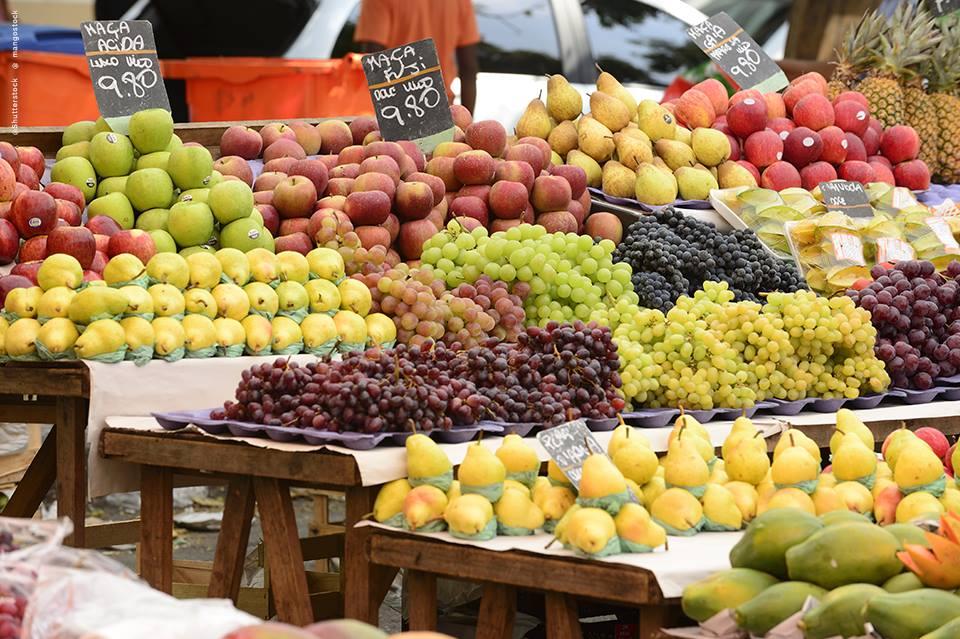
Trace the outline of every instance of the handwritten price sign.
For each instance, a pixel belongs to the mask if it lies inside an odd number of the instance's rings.
[[[841,180],[824,182],[819,184],[824,203],[828,210],[844,213],[852,217],[873,217],[873,210],[870,201],[861,183]]]
[[[730,79],[742,89],[753,88],[765,93],[779,90],[787,86],[788,81],[782,70],[742,28],[725,13],[722,12],[688,29],[687,34],[712,60],[718,64]]]
[[[170,108],[162,78],[151,24],[147,21],[89,21],[81,23],[81,32],[99,109],[103,117],[110,119],[127,117],[140,110],[151,108]],[[125,125],[125,119],[109,123],[117,131],[115,124],[120,123],[122,129]]]
[[[453,139],[453,125],[446,96],[444,83],[434,42],[430,38],[391,49],[363,56],[362,62],[383,139],[388,140],[413,140],[426,152],[432,151],[438,143]]]

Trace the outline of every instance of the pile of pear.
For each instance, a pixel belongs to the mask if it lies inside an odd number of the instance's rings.
[[[183,358],[306,353],[324,355],[376,345],[393,346],[397,331],[391,318],[371,311],[372,299],[369,289],[359,280],[344,277],[344,260],[336,250],[318,247],[305,256],[292,250],[275,254],[260,247],[244,253],[229,247],[214,253],[198,252],[185,257],[175,253],[156,253],[145,265],[133,254],[121,253],[107,261],[102,280],[85,282],[79,262],[68,254],[55,254],[44,259],[37,276],[38,286],[15,289],[6,297],[0,323],[0,357],[19,361],[81,359],[109,362],[132,360],[141,365],[153,358],[174,361]]]
[[[730,160],[731,150],[729,139],[722,131],[704,127],[688,129],[678,123],[671,112],[652,100],[637,101],[610,73],[601,72],[596,82],[597,90],[589,95],[589,113],[583,113],[584,97],[561,75],[549,76],[545,102],[538,97],[530,102],[515,127],[517,137],[533,136],[546,140],[557,157],[567,164],[579,166],[586,172],[588,185],[614,197],[631,198],[652,206],[671,204],[679,198],[687,200],[707,200],[711,189],[758,185],[755,177],[745,168]]]

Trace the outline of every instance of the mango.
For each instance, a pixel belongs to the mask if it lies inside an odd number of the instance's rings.
[[[808,581],[829,589],[853,583],[865,583],[880,584],[902,571],[903,567],[896,555],[900,544],[894,535],[874,524],[848,523],[828,527],[814,533],[803,542],[792,547],[786,553],[786,562],[790,579]]]
[[[960,636],[960,618],[958,618],[942,626],[938,629],[921,637],[920,639],[953,639]]]
[[[949,592],[937,589],[923,588],[901,593],[876,596],[867,603],[866,619],[884,639],[917,639],[940,628],[960,616],[960,598]]]
[[[734,609],[734,617],[739,627],[757,636],[762,636],[784,620],[799,611],[808,597],[820,599],[827,594],[825,590],[813,584],[793,581],[776,584],[766,589],[749,601]]]
[[[923,584],[917,576],[911,572],[906,572],[895,576],[886,581],[882,586],[884,590],[890,593],[900,593],[924,588]]]
[[[833,590],[821,599],[820,604],[805,614],[802,619],[800,625],[804,632],[805,639],[826,639],[837,636],[848,637],[861,636],[864,632],[866,604],[875,596],[887,594],[882,588],[869,584],[851,584]]]
[[[699,622],[705,621],[724,609],[735,608],[745,603],[767,588],[778,583],[777,578],[762,572],[745,568],[733,568],[712,575],[688,586],[684,589],[681,603],[684,614]]]
[[[788,574],[785,554],[793,546],[801,543],[823,527],[823,523],[814,516],[796,509],[774,509],[761,514],[750,523],[740,541],[731,549],[730,558],[731,566],[737,568],[749,568],[770,574],[781,579],[786,579]]]
[[[900,523],[887,526],[884,529],[899,539],[901,549],[905,543],[915,544],[929,547],[929,543],[922,529],[915,525],[907,523]]]
[[[871,523],[869,519],[862,514],[848,510],[838,510],[825,513],[819,517],[825,526],[830,526],[848,523]]]

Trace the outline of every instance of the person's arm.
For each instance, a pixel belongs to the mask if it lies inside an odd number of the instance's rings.
[[[475,107],[477,91],[477,78],[478,66],[476,50],[476,45],[470,45],[456,48],[456,54],[461,93],[460,98],[461,104],[473,113]]]
[[[354,35],[355,45],[359,53],[369,53],[386,49],[389,44],[389,35],[392,16],[390,3],[385,0],[361,0],[360,12]]]

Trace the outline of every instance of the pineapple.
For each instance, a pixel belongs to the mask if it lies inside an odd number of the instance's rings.
[[[904,122],[915,129],[921,141],[920,158],[926,162],[932,172],[938,164],[938,156],[940,128],[937,119],[936,110],[924,87],[924,78],[928,75],[935,51],[943,37],[933,18],[921,5],[918,9],[912,11],[902,18],[909,21],[905,30],[917,43],[917,55],[911,60],[905,60],[900,78],[903,89]]]
[[[936,172],[931,165],[931,174],[936,174],[938,182],[952,184],[960,182],[960,97],[957,96],[960,79],[960,18],[953,16],[941,21],[942,39],[934,54],[930,70],[929,99],[935,111],[935,126],[939,136],[939,146],[936,165]],[[922,138],[923,147],[927,145],[927,138]]]
[[[828,97],[832,100],[845,91],[852,90],[867,61],[869,53],[876,45],[880,34],[887,26],[885,17],[876,11],[872,11],[864,14],[858,23],[850,28],[846,33],[840,47],[835,52],[837,60],[835,69],[828,85]]]

